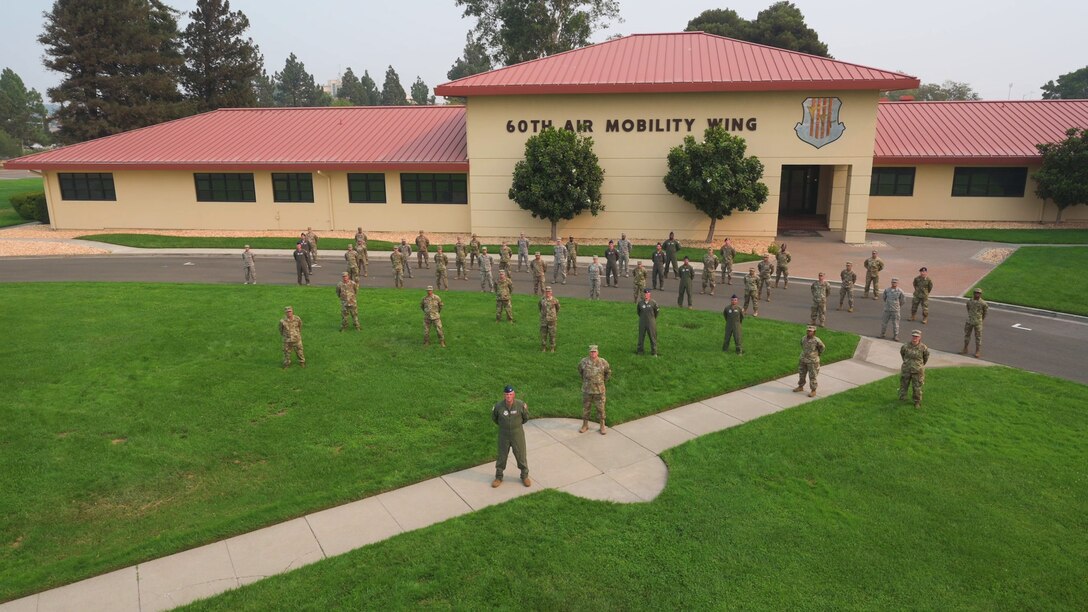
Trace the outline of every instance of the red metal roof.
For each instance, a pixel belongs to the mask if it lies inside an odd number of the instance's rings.
[[[1031,101],[883,102],[879,104],[873,164],[953,163],[959,161],[970,163],[1028,164],[1038,162],[1040,157],[1035,144],[1062,140],[1068,128],[1088,126],[1088,100],[1037,100]]]
[[[445,96],[468,96],[525,94],[756,91],[811,90],[822,89],[845,90],[893,90],[919,87],[917,77],[698,32],[660,34],[637,34],[467,77],[437,86],[434,93]]]
[[[468,168],[464,106],[413,106],[409,107],[345,107],[222,109],[7,161],[3,166],[8,169],[48,170],[177,169],[259,170],[300,169],[351,171],[413,170],[427,172],[465,172]]]

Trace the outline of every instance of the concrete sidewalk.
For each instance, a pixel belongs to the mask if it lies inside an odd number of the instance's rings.
[[[589,499],[623,503],[649,502],[659,495],[667,483],[668,469],[657,454],[694,438],[812,401],[805,393],[792,393],[796,374],[618,425],[603,437],[594,430],[579,435],[580,419],[534,419],[525,424],[533,487],[525,488],[517,478],[516,466],[508,465],[509,479],[497,490],[490,487],[495,465],[490,462],[187,551],[143,563],[0,605],[0,612],[93,611],[148,612],[173,608],[441,521],[545,489],[555,489]],[[899,344],[862,337],[853,359],[821,367],[818,399],[887,377],[900,370]],[[993,365],[982,361],[933,350],[929,367]]]

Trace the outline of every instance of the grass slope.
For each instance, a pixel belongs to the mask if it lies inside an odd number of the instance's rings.
[[[1088,316],[1088,276],[1081,274],[1055,274],[1055,270],[1088,270],[1088,247],[1021,247],[977,284],[984,289],[984,299]],[[964,295],[970,296],[970,291]]]
[[[17,194],[32,192],[41,192],[43,188],[43,182],[41,178],[27,178],[23,179],[10,179],[0,180],[0,228],[29,222],[17,214],[10,204],[10,197]]]
[[[557,354],[540,354],[534,296],[515,295],[516,325],[494,323],[494,297],[480,293],[446,293],[444,322],[450,349],[422,348],[421,291],[361,290],[362,332],[339,333],[339,306],[331,287],[219,286],[104,284],[7,284],[0,293],[0,327],[15,332],[15,341],[0,345],[5,395],[0,411],[0,487],[0,601],[83,578],[491,460],[495,434],[488,413],[506,383],[514,384],[537,416],[574,416],[580,412],[580,387],[576,367],[590,342],[597,343],[616,374],[609,388],[609,421],[617,423],[794,372],[802,326],[752,318],[745,326],[746,356],[721,352],[721,314],[666,308],[660,317],[661,359],[633,355],[638,328],[633,304],[563,299]],[[288,303],[302,316],[309,368],[282,370],[277,323]],[[852,356],[857,337],[824,331],[828,362]]]
[[[190,606],[190,610],[341,609],[406,609],[410,608],[592,610],[753,609],[879,609],[1080,610],[1088,598],[1088,488],[1084,487],[1088,454],[1082,435],[1088,428],[1088,386],[1005,368],[930,370],[924,412],[895,401],[894,381],[888,379],[695,440],[666,452],[670,481],[661,496],[650,504],[623,505],[589,501],[552,491],[537,493],[354,551]]]
[[[1023,244],[1088,244],[1088,229],[966,229],[944,228],[911,228],[902,229],[867,230],[871,233],[968,240]]]

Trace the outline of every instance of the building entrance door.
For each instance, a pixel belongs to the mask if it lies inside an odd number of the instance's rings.
[[[826,215],[817,214],[820,189],[820,175],[821,167],[817,165],[783,165],[780,189],[779,216],[779,229],[827,229]]]

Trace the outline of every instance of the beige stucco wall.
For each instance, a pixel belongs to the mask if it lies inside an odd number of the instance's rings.
[[[927,165],[916,165],[914,196],[870,196],[869,218],[876,219],[993,221],[1054,221],[1057,213],[1056,207],[1051,203],[1045,203],[1034,194],[1035,183],[1029,176],[1040,169],[1038,165],[1028,167],[1029,177],[1023,198],[966,197],[951,197],[955,165]],[[1062,219],[1088,219],[1088,206],[1066,208]]]
[[[666,153],[689,133],[684,124],[680,132],[605,132],[607,119],[694,119],[690,134],[700,139],[708,118],[756,118],[756,131],[734,131],[748,141],[748,154],[759,156],[765,167],[764,181],[771,195],[758,213],[737,213],[717,223],[716,236],[773,237],[777,228],[779,191],[782,165],[815,164],[847,168],[845,173],[823,172],[848,184],[823,185],[830,214],[849,215],[849,241],[862,241],[868,206],[868,191],[876,118],[877,92],[808,92],[501,96],[470,98],[467,105],[468,146],[470,162],[470,199],[473,230],[484,235],[512,235],[524,230],[537,235],[548,233],[549,222],[535,219],[507,198],[514,164],[524,155],[524,142],[533,133],[507,132],[507,121],[550,119],[557,128],[569,120],[592,120],[594,147],[606,175],[602,189],[605,212],[596,217],[587,214],[559,223],[560,234],[595,238],[616,237],[621,231],[640,238],[663,238],[671,229],[682,239],[704,240],[710,220],[688,203],[666,191],[662,179],[667,169]],[[819,149],[798,139],[793,127],[802,119],[802,102],[809,97],[834,96],[843,101],[840,119],[847,128],[841,138]],[[834,186],[850,204],[840,203],[837,208],[830,204]],[[830,220],[833,228],[843,230],[843,221]]]
[[[469,232],[469,206],[462,204],[401,204],[400,175],[395,172],[386,173],[386,204],[348,203],[347,172],[313,172],[314,203],[274,203],[270,172],[253,172],[257,202],[197,202],[192,171],[113,171],[117,200],[113,202],[61,200],[56,172],[44,173],[53,226],[58,229],[224,229],[247,230],[293,230],[303,228],[350,230],[360,226],[372,231],[410,231],[414,234],[418,230]]]

